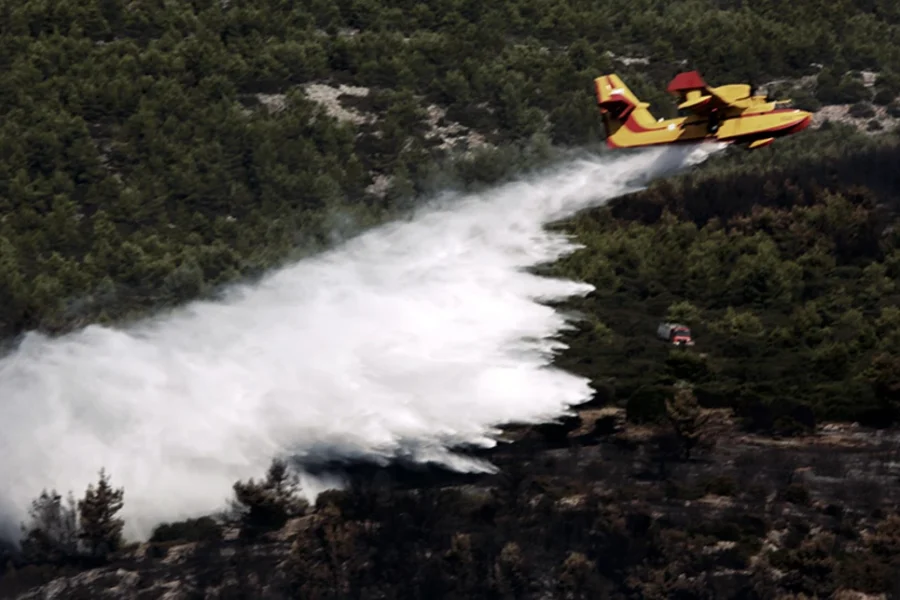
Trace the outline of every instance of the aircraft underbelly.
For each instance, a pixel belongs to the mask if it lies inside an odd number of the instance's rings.
[[[723,138],[738,137],[776,131],[789,127],[800,120],[797,114],[791,113],[774,115],[769,113],[747,115],[727,120],[722,125],[718,133],[718,137]]]
[[[720,131],[725,130],[724,132],[728,137],[741,136],[756,133],[767,128],[772,125],[771,120],[767,115],[749,115],[745,116],[727,120],[720,129]]]

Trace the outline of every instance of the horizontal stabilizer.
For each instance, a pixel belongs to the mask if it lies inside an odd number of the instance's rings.
[[[703,95],[689,100],[688,100],[678,105],[678,109],[690,109],[699,107],[704,105],[708,103],[713,97],[709,95]]]

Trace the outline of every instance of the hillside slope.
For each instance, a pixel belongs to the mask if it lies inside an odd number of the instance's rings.
[[[671,597],[761,598],[791,594],[889,593],[897,588],[896,435],[867,430],[821,449],[824,419],[858,419],[882,428],[898,419],[898,344],[897,135],[873,135],[872,113],[888,131],[897,115],[900,9],[892,0],[857,3],[700,0],[436,2],[319,1],[289,7],[276,0],[149,2],[27,0],[0,8],[0,339],[33,329],[61,332],[90,323],[123,320],[200,296],[408,210],[419,193],[495,182],[555,156],[561,147],[589,146],[603,141],[590,81],[599,73],[617,71],[660,117],[673,111],[663,86],[677,69],[699,68],[712,84],[749,79],[819,110],[817,121],[844,109],[867,134],[828,124],[753,154],[730,153],[702,168],[561,224],[588,248],[546,271],[596,284],[598,292],[566,307],[587,316],[581,327],[567,334],[559,365],[590,378],[598,394],[577,419],[524,432],[490,456],[505,470],[447,490],[446,475],[327,494],[284,527],[269,491],[244,493],[253,517],[276,531],[235,539],[240,519],[160,526],[154,542],[90,555],[52,521],[35,524],[36,553],[0,552],[4,593],[170,596],[204,591],[222,597],[260,597],[261,589],[310,597]],[[699,345],[690,352],[673,351],[652,337],[657,322],[668,315],[694,324]],[[719,407],[727,427],[699,444],[699,429]],[[671,403],[687,397],[686,419]],[[800,439],[774,441],[746,430]]]
[[[900,139],[883,138],[877,145],[846,126],[822,131],[814,148],[801,138],[784,140],[775,153],[752,155],[737,151],[723,160],[711,160],[703,171],[657,182],[645,190],[616,200],[610,207],[585,212],[559,225],[576,236],[584,248],[547,269],[550,274],[589,281],[598,291],[566,305],[589,316],[579,329],[562,335],[570,346],[557,364],[592,379],[599,403],[610,402],[626,407],[635,422],[664,418],[664,402],[676,381],[690,381],[704,406],[734,408],[751,430],[789,434],[813,430],[817,421],[845,420],[886,428],[900,419],[896,372],[900,357],[900,288],[900,178],[895,167],[900,159]],[[668,320],[682,321],[694,328],[695,346],[683,350],[669,347],[655,337],[658,323]]]
[[[844,599],[889,598],[900,582],[897,569],[900,489],[896,459],[900,445],[898,435],[875,437],[867,430],[833,428],[815,439],[778,442],[743,435],[724,419],[710,440],[714,447],[686,462],[674,456],[666,430],[622,425],[624,415],[610,411],[552,442],[532,432],[517,443],[488,453],[502,469],[502,474],[436,479],[420,473],[360,472],[350,490],[325,493],[301,515],[260,531],[248,524],[218,524],[208,519],[161,527],[152,542],[127,547],[107,565],[63,574],[46,567],[11,567],[0,581],[0,597],[24,600],[53,597],[79,598],[305,598],[318,600],[348,598],[427,599],[648,598],[750,599],[827,597]]]
[[[614,69],[662,115],[673,108],[662,87],[678,68],[699,67],[712,83],[748,78],[757,82],[815,76],[814,92],[828,102],[888,101],[899,92],[900,55],[891,41],[899,28],[897,7],[891,2],[837,5],[822,0],[788,8],[769,2],[748,7],[709,0],[580,3],[513,0],[496,3],[314,2],[287,8],[280,1],[198,1],[171,3],[63,0],[48,11],[45,3],[33,0],[5,5],[0,23],[0,144],[0,337],[35,328],[59,332],[93,321],[105,322],[196,297],[236,278],[254,273],[407,209],[412,194],[475,181],[492,181],[547,156],[548,144],[582,145],[603,139],[591,89],[592,77]],[[849,70],[867,69],[881,75],[866,89]],[[453,167],[445,161],[451,149],[467,158]]]

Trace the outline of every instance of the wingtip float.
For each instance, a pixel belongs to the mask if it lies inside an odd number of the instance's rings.
[[[802,110],[778,107],[789,101],[771,101],[765,96],[753,95],[751,86],[746,84],[732,84],[715,87],[708,86],[696,70],[677,74],[668,85],[667,91],[677,97],[679,111],[689,113],[685,116],[671,119],[656,119],[648,109],[649,104],[640,101],[615,73],[595,78],[596,94],[607,135],[607,145],[612,148],[625,148],[680,143],[721,142],[746,145],[749,150],[767,146],[777,138],[798,133],[811,125],[812,113]]]

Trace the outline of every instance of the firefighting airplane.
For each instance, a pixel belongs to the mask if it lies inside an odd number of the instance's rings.
[[[776,107],[789,101],[771,101],[765,96],[752,95],[751,85],[733,84],[710,88],[696,71],[678,73],[668,85],[667,91],[679,98],[679,111],[686,111],[691,115],[670,119],[655,119],[648,109],[649,104],[639,100],[615,73],[595,78],[596,95],[607,134],[607,145],[612,148],[622,148],[677,143],[720,142],[746,144],[751,149],[767,146],[777,138],[799,132],[808,128],[813,114],[802,110]]]

